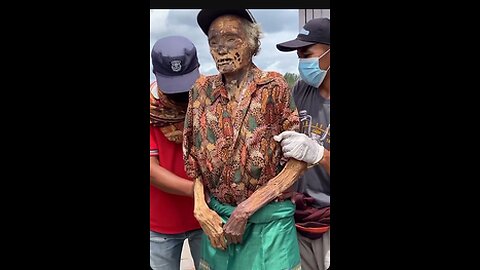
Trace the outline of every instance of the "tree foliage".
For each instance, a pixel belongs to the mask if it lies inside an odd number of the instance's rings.
[[[292,89],[295,84],[300,78],[301,77],[297,74],[288,72],[284,74],[284,77],[288,84],[290,89]]]

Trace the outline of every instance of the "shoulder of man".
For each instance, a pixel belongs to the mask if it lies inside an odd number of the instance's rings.
[[[293,87],[292,92],[294,94],[299,92],[300,91],[304,91],[305,89],[309,87],[310,86],[301,79],[300,79],[298,80],[297,80]]]

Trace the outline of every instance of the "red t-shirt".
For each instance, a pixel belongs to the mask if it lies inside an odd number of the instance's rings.
[[[200,226],[193,214],[193,208],[194,204],[193,199],[188,197],[166,193],[150,184],[150,229],[155,232],[165,234],[176,234],[200,228]],[[178,144],[168,141],[159,128],[150,125],[150,156],[158,156],[160,166],[182,178],[189,179],[185,171],[182,148],[182,144]]]

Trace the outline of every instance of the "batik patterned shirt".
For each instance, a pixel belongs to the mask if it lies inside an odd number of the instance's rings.
[[[263,72],[254,66],[253,71],[253,80],[248,84],[244,95],[237,105],[235,101],[229,99],[221,74],[199,78],[190,92],[189,103],[185,120],[183,152],[186,165],[186,172],[193,179],[200,178],[210,195],[216,197],[220,202],[236,206],[249,197],[252,193],[265,184],[280,172],[283,162],[281,147],[279,143],[273,140],[273,136],[287,130],[293,130],[298,131],[299,123],[297,110],[287,84],[282,75],[276,72]]]

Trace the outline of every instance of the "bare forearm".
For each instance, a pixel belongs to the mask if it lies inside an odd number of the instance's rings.
[[[223,222],[220,216],[214,211],[210,209],[205,200],[205,192],[204,187],[202,183],[199,178],[194,180],[194,216],[198,221],[204,232],[208,237],[212,246],[219,249],[226,250],[226,245],[222,224]]]
[[[151,160],[150,165],[150,183],[154,186],[165,192],[176,195],[186,196],[189,197],[193,197],[193,182],[178,176],[164,168],[154,161]]]
[[[307,168],[307,163],[293,159],[290,159],[280,173],[269,181],[266,185],[260,188],[252,194],[249,198],[238,205],[238,207],[245,208],[245,211],[249,217],[259,209],[268,203],[282,194],[286,190],[292,186],[299,177]]]
[[[198,178],[194,180],[193,192],[194,194],[194,212],[200,212],[208,208],[209,208],[206,202],[205,197],[205,193],[203,184],[200,180],[199,178]]]

